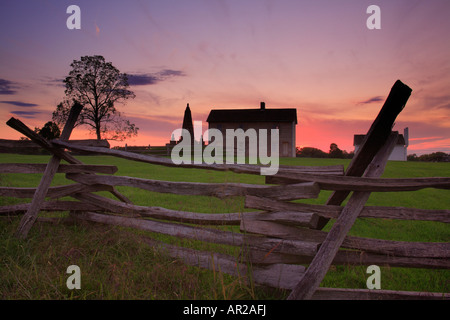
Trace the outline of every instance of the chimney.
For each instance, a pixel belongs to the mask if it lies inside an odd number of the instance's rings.
[[[261,110],[265,110],[265,102],[261,102],[260,104],[260,108]]]
[[[408,147],[409,145],[409,130],[407,126],[404,130],[404,134],[405,146]]]

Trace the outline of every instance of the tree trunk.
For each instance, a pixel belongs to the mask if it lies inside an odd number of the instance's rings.
[[[95,127],[97,140],[101,140],[101,126],[100,122],[96,122],[96,123]]]

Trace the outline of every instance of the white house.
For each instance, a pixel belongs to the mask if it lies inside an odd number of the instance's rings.
[[[409,143],[409,132],[408,128],[405,128],[404,131],[403,136],[401,133],[398,137],[397,142],[388,160],[401,161],[407,161],[407,150]],[[354,135],[354,140],[355,154],[356,154],[365,137],[365,135],[359,135]]]

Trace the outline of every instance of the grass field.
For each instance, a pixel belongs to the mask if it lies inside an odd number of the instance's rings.
[[[76,224],[54,224],[39,222],[34,225],[27,239],[22,242],[13,237],[21,217],[1,217],[0,225],[0,299],[285,299],[287,292],[242,283],[237,279],[220,273],[187,266],[151,248],[142,241],[142,235],[194,248],[209,249],[233,254],[235,250],[227,247],[207,244],[133,231],[123,228],[82,223]],[[163,167],[104,156],[78,156],[86,164],[113,164],[119,168],[117,175],[163,180],[182,181],[264,183],[264,177],[206,170],[174,168]],[[450,241],[450,227],[444,223],[432,222],[359,218],[351,230],[352,235],[392,240],[446,242]],[[119,186],[120,191],[136,204],[166,207],[170,209],[210,213],[235,212],[243,211],[243,197],[236,197],[222,200],[210,197],[161,194]],[[450,292],[450,270],[410,269],[381,266],[381,289],[441,292]],[[398,206],[428,209],[450,209],[449,190],[424,189],[416,192],[373,193],[366,205]],[[450,177],[450,163],[389,162],[383,177]],[[331,268],[321,285],[327,287],[365,288],[368,275],[365,267],[336,266]],[[37,187],[41,174],[1,174],[0,186]],[[281,164],[294,165],[348,165],[349,160],[325,159],[281,158]],[[69,290],[66,286],[66,268],[73,263],[81,268],[82,290]],[[0,154],[0,163],[24,162],[29,163],[46,163],[50,156],[29,156]],[[330,193],[322,191],[318,198],[304,202],[324,204]],[[0,205],[22,203],[24,199],[0,198]],[[63,174],[57,174],[52,185],[62,185],[68,183]],[[40,214],[47,216],[66,216],[67,212]]]

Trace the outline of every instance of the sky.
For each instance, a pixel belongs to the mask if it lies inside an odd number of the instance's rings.
[[[296,108],[298,119],[296,138],[297,147],[315,147],[327,152],[331,143],[336,143],[341,150],[353,151],[353,134],[365,134],[378,114],[393,84],[399,79],[414,90],[405,108],[399,115],[393,129],[402,133],[405,127],[409,128],[409,153],[421,154],[439,151],[450,152],[450,0],[370,0],[164,0],[117,1],[95,0],[1,0],[0,8],[0,139],[18,139],[22,135],[5,124],[10,117],[18,118],[31,128],[41,127],[49,120],[56,107],[64,98],[64,79],[70,71],[71,62],[87,55],[101,55],[122,72],[130,75],[130,88],[137,96],[116,107],[139,128],[139,136],[120,142],[110,141],[111,145],[163,145],[169,141],[174,130],[181,127],[185,107],[189,103],[194,121],[203,121],[203,130],[207,129],[206,119],[211,109],[258,108],[261,101],[266,102],[266,108]],[[71,15],[65,12],[70,5],[78,5],[81,12],[80,29],[67,29],[66,22]],[[380,29],[369,29],[366,22],[373,14],[367,10],[371,4],[380,7]],[[75,139],[96,138],[78,126],[71,135]]]

